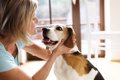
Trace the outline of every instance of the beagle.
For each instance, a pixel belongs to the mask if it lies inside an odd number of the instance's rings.
[[[79,52],[77,45],[72,41],[73,37],[75,37],[75,33],[73,29],[73,28],[65,26],[67,25],[59,24],[55,25],[55,24],[50,26],[46,28],[44,28],[42,29],[43,35],[43,40],[42,40],[45,45],[46,45],[47,49],[51,50],[51,51],[55,49],[63,38],[65,40],[64,45],[70,48],[72,48],[72,53],[69,53],[59,56],[55,62],[54,69],[55,69],[54,71],[56,76],[58,80],[104,80],[103,76],[101,74],[96,67],[95,67],[83,56],[82,55],[80,51]]]

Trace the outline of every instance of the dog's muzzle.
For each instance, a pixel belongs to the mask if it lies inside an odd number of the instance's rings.
[[[50,30],[47,28],[43,28],[42,30],[43,34],[43,38],[42,42],[46,45],[55,45],[59,42],[57,41],[55,41],[51,40],[48,36],[48,34]]]

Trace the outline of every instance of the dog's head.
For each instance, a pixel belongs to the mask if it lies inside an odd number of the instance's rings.
[[[57,25],[52,25],[46,28],[41,29],[43,30],[43,41],[42,41],[46,46],[52,50],[56,48],[63,38],[65,40],[64,43],[64,45],[70,48],[73,48],[74,47],[73,36],[75,37],[75,34],[72,28],[71,27],[67,27],[66,25],[59,24]]]

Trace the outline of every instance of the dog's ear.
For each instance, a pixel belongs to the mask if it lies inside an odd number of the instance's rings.
[[[75,41],[73,40],[75,37],[75,33],[72,28],[69,27],[67,28],[68,32],[68,38],[65,40],[64,45],[70,48],[73,48],[75,43]]]

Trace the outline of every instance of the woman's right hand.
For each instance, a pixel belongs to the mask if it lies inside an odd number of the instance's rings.
[[[56,57],[63,54],[71,52],[69,51],[72,49],[65,46],[64,46],[63,42],[64,44],[64,40],[61,40],[60,44],[56,47],[58,48],[55,48],[55,50],[53,50],[52,55],[56,56]]]

